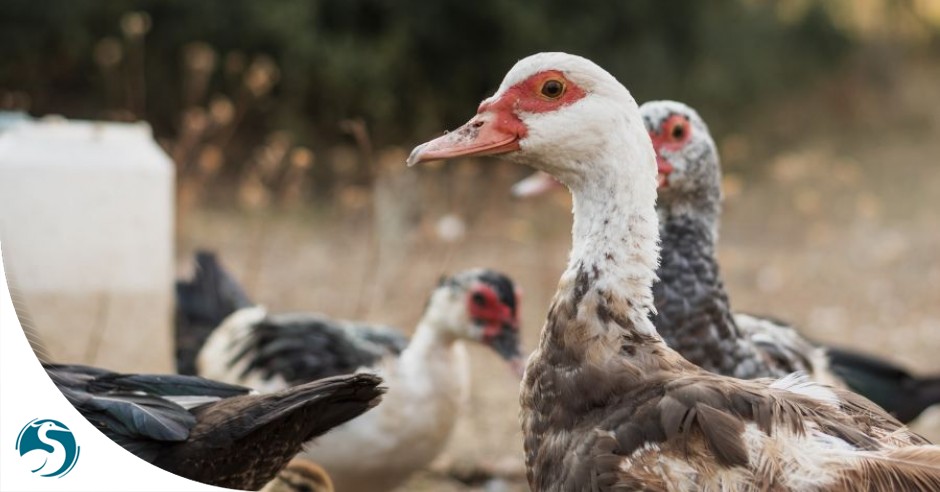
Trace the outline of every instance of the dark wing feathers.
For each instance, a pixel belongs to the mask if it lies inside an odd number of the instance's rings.
[[[207,380],[192,376],[166,375],[125,375],[87,366],[44,364],[45,368],[53,381],[74,406],[80,409],[87,418],[107,435],[116,441],[118,437],[129,439],[141,438],[162,441],[180,441],[188,438],[189,430],[196,422],[195,417],[183,407],[162,396],[212,396],[223,398],[248,394],[250,390],[246,388]]]
[[[88,366],[70,365],[45,365],[47,372],[66,397],[87,419],[107,436],[143,459],[151,461],[166,442],[185,441],[196,422],[195,416],[182,406],[167,398],[177,396],[213,397],[204,401],[210,401],[248,394],[250,390],[246,388],[212,381],[193,376],[120,374]]]
[[[192,280],[181,280],[176,283],[176,302],[175,323],[177,355],[177,369],[180,374],[197,374],[195,362],[199,352],[206,340],[212,332],[227,316],[241,308],[249,307],[253,304],[239,284],[235,280],[221,265],[213,252],[200,251],[195,254],[196,269]]]
[[[744,429],[743,417],[748,415],[736,413],[736,409],[750,413],[766,403],[754,398],[748,405],[739,405],[729,396],[734,392],[724,392],[716,385],[696,384],[704,382],[689,378],[680,385],[673,385],[659,401],[657,406],[660,414],[660,425],[666,440],[671,441],[688,451],[692,439],[702,438],[706,446],[722,466],[733,466],[746,465],[748,461],[747,450],[741,436]],[[774,410],[767,410],[762,413],[774,414]]]
[[[384,389],[380,388],[381,378],[370,374],[359,374],[351,376],[341,376],[295,386],[276,393],[238,397],[193,410],[199,420],[184,448],[180,445],[154,462],[159,466],[175,466],[174,472],[192,479],[225,487],[256,490],[272,479],[279,470],[295,455],[300,452],[304,444],[334,427],[358,416],[378,404]]]
[[[309,383],[266,395],[249,395],[247,389],[186,376],[121,375],[90,367],[45,365],[47,372],[66,398],[94,425],[122,447],[142,458],[173,473],[195,480],[222,487],[255,490],[267,483],[311,439],[346,421],[360,415],[377,404],[384,389],[380,388],[381,378],[370,374],[339,377]],[[180,396],[208,396],[219,400],[188,410],[166,398]]]
[[[903,368],[882,359],[840,348],[828,347],[826,351],[830,371],[841,379],[851,389],[865,396],[894,415],[903,422],[909,422],[930,406],[940,404],[940,377],[917,377]]]
[[[99,377],[114,374],[110,371],[89,366],[43,363],[43,366],[50,378],[60,387],[82,386]]]
[[[292,387],[281,392],[241,399],[238,405],[231,404],[228,408],[211,404],[193,411],[201,420],[217,425],[213,415],[220,415],[218,422],[233,426],[230,434],[233,439],[240,439],[295,415],[300,409],[306,417],[301,432],[309,440],[348,420],[357,416],[376,405],[384,390],[378,387],[382,379],[372,374],[362,373],[357,375],[327,378]],[[201,423],[199,431],[203,431]]]
[[[249,335],[228,363],[232,366],[244,360],[248,361],[240,377],[244,379],[250,372],[259,372],[265,380],[279,375],[289,384],[298,384],[330,376],[353,373],[359,368],[372,366],[385,355],[398,355],[407,343],[407,338],[392,329],[385,327],[374,328],[361,325],[349,325],[321,316],[305,314],[270,315],[252,327]]]
[[[109,374],[98,378],[89,383],[89,390],[99,392],[113,391],[142,392],[152,395],[163,396],[210,396],[225,398],[247,394],[250,390],[244,387],[210,380],[196,376],[176,375]]]
[[[128,437],[153,439],[161,441],[182,441],[188,437],[190,428],[196,423],[195,417],[178,405],[169,401],[144,395],[140,395],[116,393],[104,396],[96,396],[88,400],[86,407],[103,413],[102,417],[107,418],[108,428],[114,432]]]
[[[749,458],[747,448],[741,438],[744,428],[744,424],[742,420],[722,411],[704,404],[695,405],[697,421],[705,439],[706,446],[715,456],[720,464],[727,466],[742,466],[747,465]]]

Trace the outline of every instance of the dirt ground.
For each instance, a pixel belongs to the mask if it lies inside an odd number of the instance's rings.
[[[734,308],[789,320],[814,339],[881,355],[923,373],[940,372],[940,211],[940,83],[940,65],[913,64],[884,92],[853,85],[851,79],[829,82],[759,109],[719,142],[725,165],[725,209],[719,258]],[[400,228],[374,234],[368,206],[357,210],[320,210],[273,214],[203,208],[185,217],[179,245],[178,272],[188,273],[191,252],[199,246],[216,250],[256,299],[273,310],[303,310],[391,324],[410,330],[419,318],[427,296],[440,274],[474,266],[487,266],[509,273],[524,290],[522,313],[526,349],[533,348],[570,244],[570,204],[565,193],[524,203],[508,199],[508,186],[527,172],[504,163],[467,163],[437,169],[403,170],[418,177],[391,185],[416,203],[401,207],[379,200],[382,216],[403,217]],[[472,346],[472,395],[448,448],[430,471],[417,475],[403,490],[468,491],[525,491],[518,420],[518,381],[493,353]],[[928,424],[919,430],[940,438],[940,425]],[[441,235],[458,237],[449,243]]]

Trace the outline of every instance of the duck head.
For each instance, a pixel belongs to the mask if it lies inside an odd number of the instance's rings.
[[[636,104],[629,92],[610,74],[588,59],[563,53],[539,53],[519,61],[507,74],[496,93],[479,104],[476,116],[456,130],[416,147],[408,159],[409,165],[427,161],[463,156],[502,155],[506,158],[544,171],[570,188],[589,182],[601,181],[618,166],[598,165],[603,163],[652,162],[649,138],[641,121],[636,120]],[[652,169],[642,171],[650,175]]]
[[[640,110],[655,150],[658,169],[658,204],[660,208],[671,208],[685,206],[698,207],[719,202],[721,174],[717,149],[706,124],[694,109],[682,103],[674,101],[652,101],[641,105]]]
[[[505,275],[488,269],[472,269],[442,279],[430,298],[424,319],[453,338],[477,342],[489,347],[507,362],[515,372],[521,373],[523,364],[520,346],[519,303],[520,294],[511,279]]]

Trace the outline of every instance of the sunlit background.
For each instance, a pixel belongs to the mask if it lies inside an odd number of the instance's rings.
[[[676,98],[697,108],[712,130],[722,156],[725,203],[720,248],[721,264],[734,308],[788,320],[815,339],[876,353],[920,372],[940,372],[940,116],[940,2],[929,0],[651,1],[419,1],[415,0],[149,1],[4,1],[0,5],[0,110],[73,119],[150,123],[155,139],[175,164],[175,274],[188,275],[196,248],[215,249],[254,299],[274,310],[320,311],[335,317],[368,320],[412,329],[439,274],[484,265],[509,273],[523,289],[525,346],[532,349],[570,245],[570,200],[566,192],[525,202],[511,200],[508,188],[529,171],[497,161],[461,160],[410,170],[403,163],[412,146],[466,121],[516,60],[537,51],[567,51],[593,59],[620,79],[639,101]],[[406,485],[405,490],[522,490],[521,436],[517,420],[517,382],[492,353],[473,349],[473,393],[450,446],[430,470]],[[100,363],[103,349],[100,332],[71,362]],[[134,371],[134,360],[117,357],[117,370]],[[45,307],[25,296],[26,309],[34,313]],[[940,424],[920,429],[940,438]],[[135,318],[119,321],[134,331]]]

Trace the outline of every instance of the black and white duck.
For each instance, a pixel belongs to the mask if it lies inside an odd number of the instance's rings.
[[[441,280],[431,294],[424,313],[410,340],[394,328],[334,319],[321,314],[299,313],[273,314],[260,306],[241,309],[229,315],[211,335],[198,355],[198,375],[263,391],[280,391],[316,378],[367,371],[382,377],[388,389],[380,408],[343,426],[307,447],[301,457],[323,466],[339,491],[379,491],[392,489],[435,459],[447,442],[469,391],[469,368],[464,342],[473,342],[491,348],[521,375],[518,294],[509,277],[488,269],[472,269]]]

